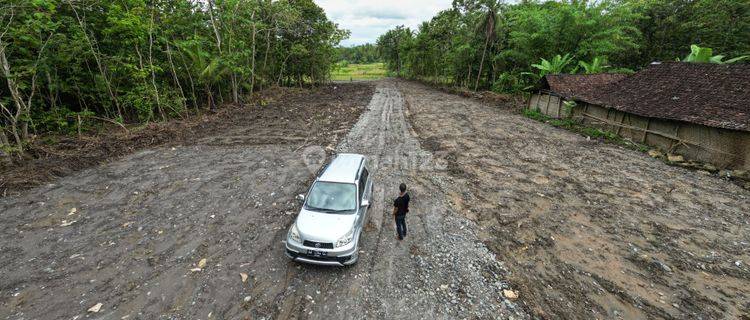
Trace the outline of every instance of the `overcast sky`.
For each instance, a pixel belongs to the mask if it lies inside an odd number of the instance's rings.
[[[325,10],[328,18],[339,24],[340,28],[351,30],[351,37],[343,41],[341,45],[348,46],[367,43],[374,43],[379,35],[398,25],[404,25],[415,30],[421,22],[428,20],[439,11],[450,8],[452,0],[378,0],[374,1],[358,0],[313,0]]]

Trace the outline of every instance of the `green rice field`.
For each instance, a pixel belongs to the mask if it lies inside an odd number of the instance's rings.
[[[369,64],[349,64],[345,66],[338,66],[331,74],[331,80],[336,81],[363,80],[377,80],[386,77],[386,71],[383,63],[373,63]]]

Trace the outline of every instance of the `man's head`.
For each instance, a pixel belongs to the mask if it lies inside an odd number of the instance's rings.
[[[401,191],[402,193],[406,191],[406,185],[405,183],[401,183],[399,186],[400,193]]]

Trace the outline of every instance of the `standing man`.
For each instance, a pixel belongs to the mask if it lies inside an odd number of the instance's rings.
[[[406,191],[406,187],[405,183],[401,183],[399,187],[400,192],[399,196],[394,201],[394,205],[393,214],[395,218],[397,231],[397,236],[398,240],[403,240],[407,233],[407,230],[405,221],[406,213],[410,210],[408,209],[410,198]]]

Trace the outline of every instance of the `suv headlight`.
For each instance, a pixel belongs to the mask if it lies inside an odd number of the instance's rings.
[[[341,247],[346,245],[352,242],[353,240],[353,230],[351,230],[341,238],[335,242],[335,247]]]
[[[294,224],[293,224],[289,231],[289,236],[288,234],[289,239],[290,239],[296,242],[301,243],[302,241],[297,228],[296,223]]]

